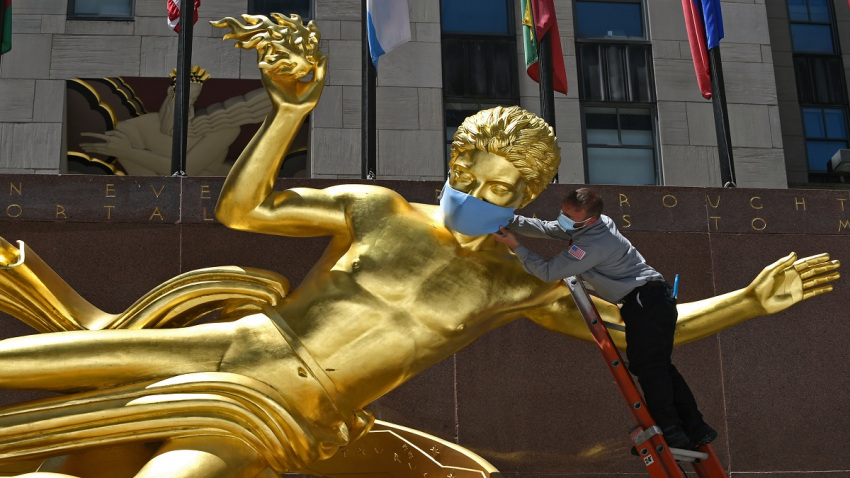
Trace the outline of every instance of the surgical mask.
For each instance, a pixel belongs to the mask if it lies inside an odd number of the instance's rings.
[[[558,217],[557,220],[559,227],[564,231],[573,231],[585,226],[585,223],[591,220],[592,217],[578,222],[574,221],[561,212]]]
[[[452,188],[447,180],[440,197],[440,210],[446,226],[451,229],[468,236],[479,236],[497,232],[500,226],[505,226],[511,221],[514,215],[514,209],[509,207],[502,207],[490,203]]]

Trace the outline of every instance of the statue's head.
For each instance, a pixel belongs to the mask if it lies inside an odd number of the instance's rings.
[[[487,161],[492,176],[493,168],[505,163],[494,156],[502,158],[508,162],[512,168],[502,168],[500,182],[506,187],[518,188],[522,198],[499,206],[523,207],[539,195],[554,178],[560,162],[560,149],[552,128],[541,118],[517,106],[505,107],[501,106],[481,111],[465,119],[455,134],[451,145],[450,184],[456,189],[472,195],[468,166],[476,162]]]

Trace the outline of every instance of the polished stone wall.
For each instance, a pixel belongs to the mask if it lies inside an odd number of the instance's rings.
[[[645,475],[641,462],[629,454],[630,414],[594,345],[554,334],[523,320],[495,330],[376,402],[373,407],[379,418],[419,429],[473,449],[509,476]],[[109,312],[119,312],[148,290],[178,273],[201,267],[230,264],[265,268],[285,274],[296,286],[327,245],[327,238],[284,238],[232,231],[215,222],[212,210],[222,183],[222,178],[132,178],[124,177],[3,175],[0,179],[0,235],[10,241],[22,239],[90,302]],[[850,415],[846,410],[850,380],[846,305],[850,281],[842,277],[833,292],[806,301],[776,315],[754,319],[676,350],[673,358],[693,388],[708,421],[721,432],[714,448],[735,477],[759,472],[774,478],[798,476],[850,477],[846,448],[850,441]],[[765,266],[794,250],[802,257],[822,252],[844,261],[850,260],[850,194],[846,191],[599,186],[606,201],[606,211],[652,265],[668,277],[680,274],[680,302],[690,302],[745,287]],[[379,181],[413,201],[435,203],[437,182]],[[568,185],[553,185],[522,213],[553,219]],[[0,318],[0,336],[7,337],[34,333],[6,315]],[[280,186],[326,187],[336,182],[321,180],[282,180]],[[6,404],[37,396],[31,392],[2,391],[0,402]],[[552,255],[562,244],[536,240],[531,248]]]

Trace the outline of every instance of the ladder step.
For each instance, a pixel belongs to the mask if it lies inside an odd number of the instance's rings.
[[[698,460],[704,460],[708,459],[709,455],[708,453],[692,450],[673,448],[671,446],[670,450],[672,454],[677,461],[694,462]]]

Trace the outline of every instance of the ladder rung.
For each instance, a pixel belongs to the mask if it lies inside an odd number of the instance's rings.
[[[674,457],[678,461],[682,461],[693,462],[699,460],[704,460],[708,459],[709,455],[708,453],[693,450],[689,450],[676,448],[671,447],[670,450]]]

